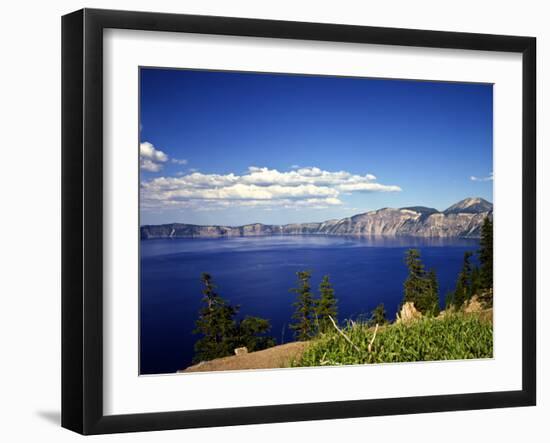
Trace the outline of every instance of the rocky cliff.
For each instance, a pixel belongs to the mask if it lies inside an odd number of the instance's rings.
[[[385,208],[337,220],[330,220],[318,223],[304,223],[281,225],[252,224],[240,226],[207,226],[178,223],[159,225],[147,225],[141,227],[141,239],[167,238],[222,237],[235,237],[281,235],[341,235],[364,236],[374,235],[391,236],[446,237],[479,237],[481,226],[485,217],[492,217],[493,208],[491,203],[481,198],[467,198],[453,205],[443,212],[430,208],[418,206],[397,209]]]

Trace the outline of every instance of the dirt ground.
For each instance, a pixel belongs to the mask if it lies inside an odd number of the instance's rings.
[[[198,364],[179,371],[183,373],[190,372],[202,372],[228,370],[261,369],[278,368],[289,367],[292,360],[300,357],[309,342],[293,342],[277,346],[260,351],[239,355],[220,358]]]

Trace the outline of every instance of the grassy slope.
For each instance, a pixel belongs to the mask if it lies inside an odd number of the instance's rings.
[[[493,354],[493,333],[492,322],[482,313],[453,313],[440,318],[426,318],[407,324],[393,324],[379,328],[369,353],[368,346],[374,334],[374,329],[362,324],[350,324],[342,330],[354,345],[351,344],[335,330],[321,336],[313,341],[299,360],[293,361],[293,366],[310,366],[337,365],[444,360],[482,358],[491,358]]]

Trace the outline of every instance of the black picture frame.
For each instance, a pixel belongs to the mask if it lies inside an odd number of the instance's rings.
[[[82,434],[95,434],[342,418],[536,405],[536,38],[526,37],[400,29],[207,16],[83,9],[64,16],[62,20],[62,426]],[[109,28],[326,41],[522,53],[523,77],[522,81],[523,225],[522,314],[522,390],[478,393],[262,406],[121,415],[104,415],[103,408],[102,276],[103,256],[103,181],[103,88],[103,30]]]

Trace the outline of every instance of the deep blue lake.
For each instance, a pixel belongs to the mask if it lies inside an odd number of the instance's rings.
[[[289,329],[295,295],[288,290],[296,285],[296,271],[309,270],[313,271],[312,286],[316,292],[323,275],[329,274],[338,300],[339,320],[368,315],[373,308],[383,301],[389,318],[394,319],[397,308],[403,296],[403,283],[407,274],[404,258],[406,250],[413,247],[419,249],[426,268],[435,268],[439,280],[441,305],[447,292],[453,289],[460,270],[464,251],[477,251],[480,241],[473,239],[433,239],[398,237],[274,236],[219,239],[169,239],[141,241],[140,364],[142,374],[171,373],[190,365],[197,336],[192,334],[202,298],[200,276],[203,271],[212,275],[219,294],[231,303],[241,305],[239,316],[252,315],[269,319],[272,325],[271,334],[280,343],[294,340]]]

